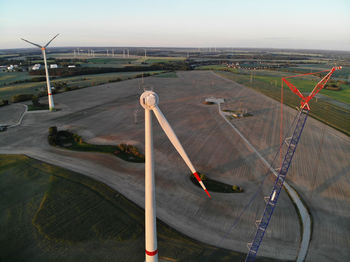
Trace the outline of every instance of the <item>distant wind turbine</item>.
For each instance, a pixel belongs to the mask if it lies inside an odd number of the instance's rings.
[[[158,262],[157,236],[156,223],[155,187],[154,176],[154,155],[153,142],[152,119],[151,110],[154,113],[161,127],[190,170],[209,197],[210,195],[191,162],[178,139],[173,130],[158,106],[159,99],[156,93],[152,91],[145,91],[140,98],[140,104],[145,110],[145,243],[146,262]]]
[[[42,46],[41,46],[38,44],[34,43],[22,38],[20,39],[35,46],[41,49],[42,51],[43,56],[44,60],[46,77],[47,87],[48,96],[49,106],[50,111],[53,111],[54,109],[54,103],[52,95],[50,83],[48,69],[47,65],[46,52],[46,47],[60,34],[58,34],[52,38],[46,45]]]

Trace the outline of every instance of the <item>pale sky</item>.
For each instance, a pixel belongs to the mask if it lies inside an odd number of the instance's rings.
[[[0,0],[0,49],[30,47],[30,45],[20,40],[21,37],[40,44],[44,44],[57,33],[62,34],[52,42],[52,46],[137,46],[160,47],[225,47],[318,49],[339,50],[350,50],[350,0],[292,0],[157,0],[142,1],[138,0],[121,1],[117,0],[86,0],[82,1],[52,0]]]

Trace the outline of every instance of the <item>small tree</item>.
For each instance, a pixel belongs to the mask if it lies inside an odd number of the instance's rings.
[[[36,107],[41,105],[39,101],[39,97],[37,96],[33,96],[32,98],[32,102],[33,106],[37,106]]]
[[[49,132],[48,141],[50,145],[56,145],[57,129],[57,127],[55,126],[53,126],[49,128]]]
[[[53,127],[49,127],[49,136],[56,136],[57,134],[57,127],[55,126],[51,126]]]
[[[206,175],[202,174],[200,174],[200,179],[203,181],[207,180],[207,179]]]

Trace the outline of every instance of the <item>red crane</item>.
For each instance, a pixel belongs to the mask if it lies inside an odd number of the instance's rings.
[[[328,72],[328,70],[312,73],[303,74],[299,75],[291,76],[282,78],[282,81],[286,83],[291,90],[302,99],[301,102],[301,109],[305,109],[310,110],[308,103],[325,85],[331,76],[334,72],[334,71],[342,69],[341,65],[338,67],[334,67]],[[317,84],[310,94],[306,97],[291,83],[286,79],[288,78],[297,77],[301,76],[314,74],[318,73],[322,73],[323,72],[327,72],[329,73],[321,79]]]
[[[249,250],[245,262],[251,262],[255,261],[256,256],[273,213],[275,208],[289,168],[306,122],[310,109],[309,102],[325,85],[335,70],[339,70],[343,67],[339,66],[340,67],[334,67],[329,71],[328,70],[324,71],[292,76],[282,78],[282,89],[283,87],[283,82],[287,84],[292,91],[301,98],[301,103],[300,110],[298,113],[297,122],[291,138],[285,140],[289,140],[288,148],[271,192],[266,204],[262,218],[256,221],[257,229],[253,242],[248,244]],[[289,78],[320,73],[322,72],[328,72],[326,76],[323,77],[317,84],[309,95],[305,97],[294,85],[286,79]]]

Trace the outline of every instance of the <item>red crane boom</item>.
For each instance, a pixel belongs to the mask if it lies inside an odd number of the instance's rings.
[[[329,71],[320,71],[323,72],[328,72],[326,76],[322,78],[308,96],[305,97],[294,85],[289,82],[286,78],[301,76],[299,75],[282,78],[282,81],[286,83],[293,92],[301,98],[301,106],[298,115],[297,122],[292,135],[288,144],[288,148],[272,190],[267,202],[265,208],[262,218],[256,221],[257,229],[254,239],[251,243],[248,244],[249,250],[245,262],[254,262],[265,233],[275,208],[282,188],[296,149],[306,122],[310,108],[308,103],[325,85],[335,70],[340,70],[341,66],[339,67],[334,67]],[[316,72],[314,73],[308,73],[303,75],[315,74],[321,72]],[[287,142],[286,138],[285,142]]]
[[[329,70],[312,73],[309,73],[300,75],[285,77],[282,78],[282,81],[286,83],[288,87],[292,90],[292,92],[299,96],[302,100],[301,101],[301,109],[305,109],[310,110],[310,108],[308,104],[311,99],[323,88],[331,76],[334,72],[334,71],[339,70],[343,67],[340,66],[338,67],[333,67],[328,73],[328,74],[321,79],[309,95],[305,97],[294,85],[287,80],[287,78],[288,78],[307,75],[319,73],[323,72],[327,72]]]

